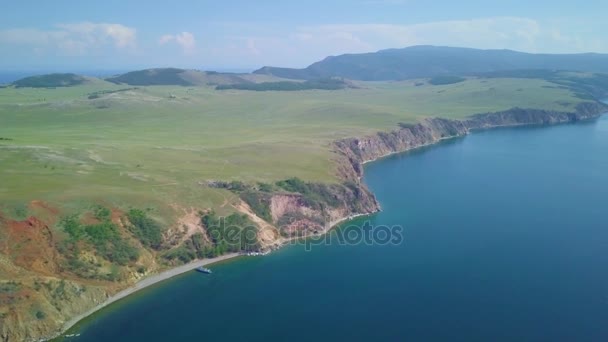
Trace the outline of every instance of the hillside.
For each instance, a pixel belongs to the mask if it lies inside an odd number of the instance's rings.
[[[265,91],[292,91],[315,90],[337,90],[349,88],[356,88],[356,86],[350,82],[340,79],[332,78],[328,79],[308,80],[303,82],[287,81],[253,83],[247,83],[223,85],[219,85],[215,88],[218,90],[227,90],[231,89],[236,90]]]
[[[550,69],[608,73],[608,55],[602,54],[533,54],[507,50],[484,50],[465,48],[426,46],[415,46],[407,48],[383,50],[372,53],[350,54],[328,57],[303,69],[296,69],[272,67],[264,67],[253,72],[257,74],[265,74],[294,79],[308,79],[332,77],[341,77],[356,80],[374,81],[389,80],[400,80],[433,77],[443,75],[468,75],[478,73],[528,69]]]
[[[148,69],[130,72],[120,75],[108,78],[105,80],[113,83],[137,86],[168,85],[191,86],[218,85],[247,84],[256,82],[238,74],[226,73],[222,73],[210,71],[189,70],[174,68],[157,68],[155,69]],[[260,77],[262,80],[267,78]]]
[[[18,88],[28,87],[35,88],[62,87],[67,87],[79,85],[86,83],[87,79],[85,77],[71,73],[55,73],[51,74],[27,77],[18,80],[12,83],[12,85]]]

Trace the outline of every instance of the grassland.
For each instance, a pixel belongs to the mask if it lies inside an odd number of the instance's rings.
[[[154,207],[168,215],[175,208],[216,208],[221,211],[228,192],[199,186],[198,181],[210,180],[275,181],[295,176],[312,181],[332,182],[336,180],[330,145],[336,139],[363,135],[394,128],[400,123],[416,121],[431,116],[462,118],[473,114],[522,107],[568,110],[581,101],[568,90],[556,88],[554,84],[534,79],[470,79],[456,84],[434,85],[419,81],[367,83],[358,83],[359,89],[328,91],[276,92],[218,91],[208,87],[152,86],[105,94],[95,99],[88,99],[88,95],[95,92],[120,90],[128,87],[98,80],[81,86],[51,89],[0,88],[0,137],[12,140],[0,140],[0,203],[9,211],[35,199],[59,204],[70,212],[95,201],[120,206]]]

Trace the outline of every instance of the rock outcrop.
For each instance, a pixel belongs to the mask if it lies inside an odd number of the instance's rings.
[[[366,188],[364,184],[358,181],[347,181],[342,184],[330,184],[306,183],[310,190],[303,193],[276,193],[272,195],[270,205],[273,223],[283,235],[290,236],[297,235],[299,236],[325,232],[339,221],[352,216],[377,212],[379,208],[378,202],[373,194]]]

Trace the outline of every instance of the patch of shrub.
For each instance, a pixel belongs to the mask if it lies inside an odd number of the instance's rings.
[[[79,240],[83,237],[85,233],[84,228],[80,223],[76,215],[65,217],[61,220],[60,224],[65,232],[69,235],[70,239],[75,240]]]
[[[109,261],[121,265],[125,265],[132,261],[137,260],[140,252],[121,236],[118,226],[110,221],[110,213],[107,208],[97,207],[94,213],[95,217],[103,221],[102,223],[90,225],[84,225],[80,223],[76,215],[70,216],[63,218],[60,224],[69,237],[68,241],[57,245],[61,254],[68,255],[68,267],[79,275],[90,277],[95,272],[91,265],[78,259],[79,251],[77,241],[85,241],[93,246],[98,254]]]
[[[157,250],[161,248],[162,240],[162,228],[156,221],[148,217],[146,213],[142,210],[136,209],[131,209],[127,214],[127,216],[132,225],[132,231],[137,238],[146,246]]]
[[[250,191],[245,191],[240,194],[240,198],[247,203],[256,215],[268,222],[272,222],[272,217],[270,207],[270,195],[259,192],[248,190]]]
[[[225,217],[218,217],[212,212],[202,215],[201,222],[207,231],[215,249],[214,254],[219,255],[230,252],[247,251],[257,251],[260,247],[257,238],[257,228],[254,223],[249,220],[246,215],[241,215],[235,213]]]
[[[274,188],[272,184],[265,183],[261,182],[258,182],[257,185],[258,190],[262,192],[265,192],[270,193],[274,191]]]
[[[10,282],[0,283],[0,293],[13,293],[18,291],[21,287],[21,283],[20,283],[13,281],[8,281]]]
[[[95,206],[93,210],[94,217],[102,222],[109,221],[111,217],[111,212],[108,208],[101,206]]]
[[[294,192],[303,194],[308,192],[309,190],[307,183],[296,177],[285,180],[279,181],[275,184],[279,187],[285,190],[290,192]]]
[[[110,261],[121,265],[125,265],[131,261],[137,260],[139,254],[136,248],[132,246],[120,236],[120,232],[115,224],[109,222],[105,222],[100,224],[85,226],[85,231],[89,240],[94,246],[98,253]]]
[[[28,217],[28,206],[25,204],[19,204],[14,207],[14,214],[17,219],[22,220]]]
[[[184,263],[188,263],[196,258],[196,252],[192,250],[193,249],[189,246],[183,245],[178,247],[167,252],[164,256],[166,259],[171,260],[177,259]]]
[[[35,317],[39,320],[43,320],[46,316],[46,315],[43,311],[39,310],[38,310],[35,315]]]
[[[276,183],[277,186],[287,191],[302,194],[306,205],[314,209],[323,209],[325,206],[336,207],[340,205],[339,200],[335,194],[336,191],[338,191],[337,187],[330,185],[318,183],[307,183],[296,177],[281,181]]]
[[[180,246],[164,254],[164,258],[170,260],[179,260],[184,263],[186,263],[196,259],[196,258],[215,257],[221,254],[219,249],[208,244],[205,239],[202,233],[195,233]]]

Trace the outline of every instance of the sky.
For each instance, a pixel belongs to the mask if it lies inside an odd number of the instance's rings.
[[[608,12],[608,1],[530,0],[493,1],[487,0],[456,1],[426,0],[206,0],[139,1],[111,0],[98,1],[80,0],[21,0],[12,2],[6,3],[0,12],[0,71],[37,70],[123,70],[152,67],[178,67],[211,70],[252,70],[266,65],[288,67],[304,67],[327,56],[420,45],[456,46],[489,49],[508,49],[537,53],[553,53],[608,52],[608,22],[605,18]]]

